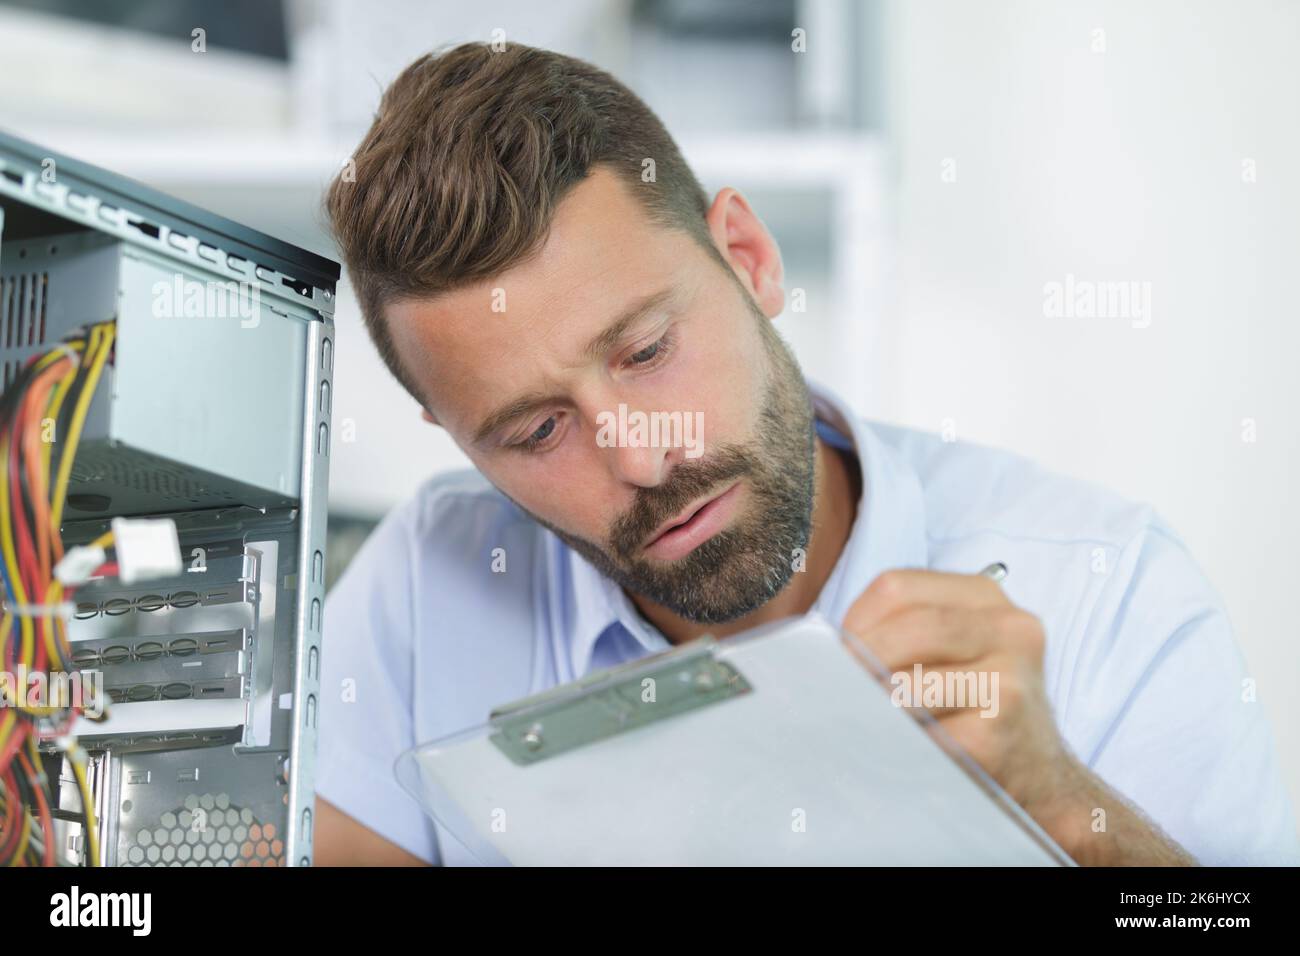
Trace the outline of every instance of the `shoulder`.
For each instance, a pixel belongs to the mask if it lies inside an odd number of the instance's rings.
[[[438,474],[428,479],[419,486],[414,494],[396,510],[402,512],[402,519],[415,531],[427,531],[459,516],[492,523],[532,522],[517,506],[492,485],[476,470],[464,469]]]
[[[1221,598],[1180,536],[1151,505],[1126,498],[1100,485],[1057,473],[1019,454],[965,442],[945,442],[941,437],[911,429],[871,424],[872,432],[907,463],[922,488],[929,562],[936,570],[972,571],[994,560],[1004,560],[1012,570],[1004,586],[1013,602],[1039,616],[1050,635],[1045,668],[1058,702],[1080,673],[1112,671],[1119,659],[1135,680],[1172,640],[1189,637],[1188,624],[1196,623],[1194,642],[1226,661],[1234,652],[1231,627]]]
[[[326,618],[333,646],[350,645],[350,651],[335,654],[337,667],[354,667],[348,656],[383,654],[389,669],[411,683],[412,718],[418,737],[430,739],[480,721],[493,704],[528,693],[533,667],[548,667],[548,607],[554,584],[558,540],[476,472],[444,473],[424,481],[412,496],[391,510],[363,545],[327,597]]]
[[[1297,851],[1294,824],[1264,709],[1255,703],[1253,684],[1222,599],[1181,538],[1154,509],[1095,484],[1058,474],[1020,455],[908,429],[870,423],[871,431],[911,469],[922,488],[930,560],[944,570],[968,570],[1006,554],[1012,570],[1004,585],[1010,599],[1042,619],[1047,637],[1044,664],[1046,689],[1061,736],[1083,761],[1205,864],[1294,863]]]
[[[328,601],[335,607],[416,606],[417,593],[423,606],[447,609],[473,603],[490,584],[496,595],[511,584],[526,588],[528,578],[521,574],[494,574],[507,554],[511,572],[522,570],[547,551],[539,546],[549,533],[473,469],[439,474],[424,481],[411,496],[392,508],[367,537],[332,590]]]
[[[409,498],[390,510],[371,537],[379,546],[390,548],[403,546],[411,549],[416,557],[437,558],[465,558],[485,547],[505,546],[505,538],[517,539],[520,533],[536,536],[545,530],[475,470],[467,469],[438,474],[424,481]]]
[[[1061,474],[1015,452],[963,441],[945,441],[941,436],[919,430],[867,421],[866,426],[910,467],[920,483],[925,502],[927,537],[936,544],[989,534],[1046,544],[1089,545],[1120,550],[1148,533],[1173,534],[1150,505],[1126,498],[1099,484]]]

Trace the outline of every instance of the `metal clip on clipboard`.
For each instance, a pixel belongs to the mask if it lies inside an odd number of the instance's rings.
[[[707,637],[496,708],[485,724],[415,748],[397,760],[397,777],[433,818],[481,863],[532,865],[726,865],[957,864],[1070,865],[1069,857],[933,722],[892,705],[882,669],[843,642],[840,630],[812,615],[719,641]]]
[[[715,639],[706,636],[658,655],[595,673],[572,684],[549,690],[494,710],[490,716],[491,742],[517,765],[528,765],[659,720],[665,720],[752,690],[734,666],[714,658]],[[648,695],[656,706],[646,706]]]

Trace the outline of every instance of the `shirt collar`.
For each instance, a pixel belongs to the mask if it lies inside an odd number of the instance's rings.
[[[816,417],[847,438],[857,456],[862,475],[862,488],[853,527],[846,545],[812,609],[838,626],[863,589],[882,572],[894,568],[925,568],[928,564],[925,501],[919,477],[901,454],[883,441],[871,424],[853,413],[841,399],[827,388],[813,386],[811,390]]]
[[[883,571],[893,568],[928,566],[924,499],[919,478],[899,453],[882,441],[870,424],[853,413],[831,390],[809,383],[817,421],[839,433],[857,456],[862,474],[862,490],[850,537],[811,610],[838,625],[864,587]],[[555,539],[569,570],[571,620],[568,628],[570,661],[575,677],[586,673],[596,641],[613,625],[621,625],[649,652],[659,651],[671,646],[657,628],[645,621],[622,589],[574,551]]]

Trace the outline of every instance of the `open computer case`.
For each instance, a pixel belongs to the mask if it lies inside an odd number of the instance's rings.
[[[111,703],[101,720],[78,719],[72,732],[87,759],[83,767],[95,814],[86,816],[81,788],[54,736],[41,739],[38,775],[48,781],[54,838],[45,858],[61,865],[85,865],[92,833],[102,865],[309,865],[312,859],[313,771],[318,716],[335,285],[340,273],[336,263],[102,170],[0,132],[0,375],[7,393],[27,365],[91,323],[114,323],[111,353],[88,405],[70,473],[59,530],[68,549],[103,537],[115,518],[169,518],[175,525],[181,560],[179,573],[128,583],[111,575],[91,575],[67,602],[66,636],[76,667],[100,670]],[[213,310],[213,288],[230,308]]]

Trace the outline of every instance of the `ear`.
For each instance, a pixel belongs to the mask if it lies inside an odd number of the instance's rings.
[[[706,215],[706,221],[715,244],[742,283],[768,318],[776,318],[784,308],[783,268],[779,247],[765,226],[738,191],[727,186],[718,193]]]

